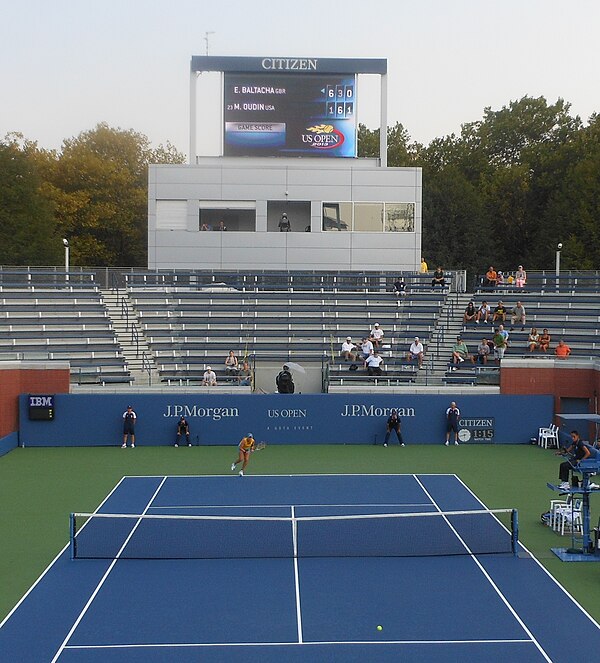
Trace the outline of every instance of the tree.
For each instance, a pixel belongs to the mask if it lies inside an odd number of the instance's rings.
[[[185,157],[168,144],[151,150],[147,136],[128,130],[114,129],[103,122],[91,130],[63,142],[62,151],[49,178],[47,193],[55,205],[58,226],[71,243],[72,264],[103,266],[119,265],[145,267],[147,263],[147,175],[149,163],[182,163]]]
[[[53,265],[61,258],[62,250],[60,240],[57,235],[53,214],[53,208],[41,191],[43,183],[37,163],[38,149],[36,144],[26,141],[18,134],[8,134],[0,143],[0,263],[8,265]]]

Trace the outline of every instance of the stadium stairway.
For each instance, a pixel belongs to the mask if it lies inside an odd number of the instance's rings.
[[[101,293],[119,343],[120,344],[134,384],[138,386],[160,383],[160,376],[146,338],[141,328],[128,294],[125,290],[119,291],[111,289],[102,289]]]

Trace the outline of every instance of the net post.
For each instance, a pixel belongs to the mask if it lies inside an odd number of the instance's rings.
[[[75,513],[70,513],[70,522],[69,526],[70,532],[70,556],[71,560],[75,559],[76,555],[75,531]]]
[[[514,508],[511,512],[511,549],[514,556],[517,556],[518,550],[518,510]]]

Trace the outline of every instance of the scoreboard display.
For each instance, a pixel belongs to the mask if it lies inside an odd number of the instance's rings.
[[[226,72],[224,76],[224,136],[223,155],[228,156],[290,156],[357,157],[356,119],[356,75],[230,73]]]
[[[28,416],[30,420],[53,421],[55,412],[54,401],[54,395],[35,395],[29,394],[28,399]]]

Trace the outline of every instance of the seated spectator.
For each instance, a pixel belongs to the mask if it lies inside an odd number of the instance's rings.
[[[380,323],[375,323],[373,328],[370,332],[369,339],[373,344],[374,348],[377,349],[382,345],[384,333],[379,324]]]
[[[373,343],[369,339],[365,337],[362,341],[360,348],[362,358],[365,359],[369,356],[373,354],[374,350]]]
[[[557,347],[555,349],[555,356],[558,358],[565,359],[571,354],[571,350],[569,346],[565,343],[564,339],[561,338],[558,343]]]
[[[394,292],[398,298],[407,295],[406,283],[401,275],[394,283]]]
[[[217,386],[217,378],[215,373],[210,366],[207,366],[206,370],[203,375],[203,379],[202,384],[204,386]]]
[[[526,285],[527,275],[522,265],[519,265],[517,270],[515,273],[515,283],[517,288],[522,288]]]
[[[457,365],[463,362],[467,359],[470,359],[471,363],[474,363],[474,358],[470,355],[466,344],[459,335],[452,349],[452,363]],[[452,370],[456,370],[456,367]]]
[[[490,353],[490,347],[486,338],[483,338],[478,346],[477,351],[478,352],[477,357],[477,363],[483,365],[487,364],[487,360]]]
[[[499,286],[503,285],[504,283],[504,276],[502,271],[498,270],[497,275],[497,280],[496,285]]]
[[[515,307],[513,307],[511,317],[511,332],[516,324],[521,324],[521,331],[525,331],[526,315],[525,309],[521,301],[517,301]]]
[[[492,320],[493,325],[497,320],[501,320],[503,324],[506,320],[507,311],[505,306],[501,300],[500,300],[494,310]]]
[[[491,309],[488,303],[484,300],[478,308],[477,310],[475,323],[479,324],[481,320],[485,324],[489,323],[489,318],[491,314]]]
[[[508,339],[507,334],[509,333],[504,331],[502,324],[496,330],[493,338],[494,346],[494,354],[496,360],[501,361],[503,358],[508,346]]]
[[[227,227],[224,220],[220,220],[219,223],[217,230],[222,231],[227,231]]]
[[[478,312],[475,306],[473,301],[470,301],[467,306],[464,313],[463,318],[463,325],[465,325],[469,322],[476,321],[477,313]]]
[[[212,231],[212,225],[209,223],[202,223],[201,227],[201,231]]]
[[[251,380],[252,376],[251,371],[248,360],[244,359],[241,367],[238,373],[238,382],[240,386],[251,386]]]
[[[551,337],[549,333],[547,328],[544,328],[542,333],[539,339],[539,347],[541,351],[546,352],[549,348],[551,340]]]
[[[367,369],[368,375],[382,375],[384,366],[383,365],[383,358],[379,356],[378,352],[374,350],[373,354],[369,355],[365,360],[364,365]]]
[[[511,286],[514,284],[515,280],[513,276],[514,275],[509,275],[507,279],[507,283],[510,287]]]
[[[225,361],[225,366],[226,374],[228,377],[237,375],[239,368],[239,364],[238,359],[233,350],[230,350],[228,355]]]
[[[540,336],[536,328],[534,326],[528,336],[528,341],[527,341],[529,352],[533,352],[540,347]]]
[[[421,368],[423,359],[424,351],[423,345],[420,341],[419,337],[415,337],[415,338],[409,349],[407,357],[408,362],[417,359],[419,368]]]
[[[436,270],[434,271],[432,281],[432,287],[435,291],[435,286],[439,286],[443,289],[445,286],[445,281],[444,272],[441,266],[438,266]]]
[[[348,336],[345,341],[342,345],[341,350],[341,357],[346,361],[355,362],[357,349],[350,336]]]
[[[488,270],[485,275],[484,286],[487,289],[494,290],[496,286],[498,277],[497,273],[492,265]]]

